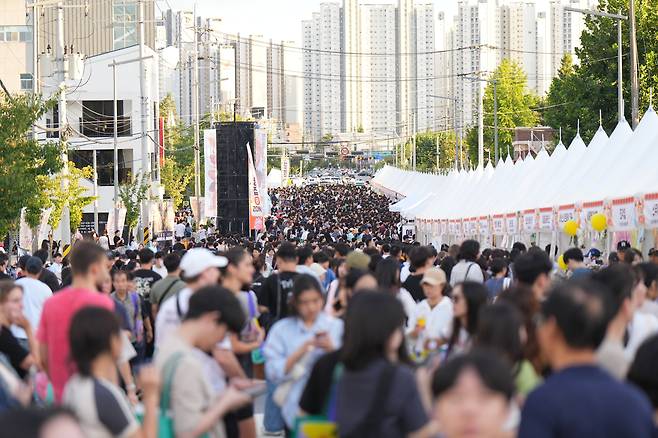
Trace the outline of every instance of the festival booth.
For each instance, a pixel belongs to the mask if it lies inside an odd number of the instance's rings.
[[[414,221],[418,241],[427,244],[458,243],[467,238],[475,238],[487,246],[509,248],[515,240],[545,248],[549,244],[560,252],[575,244],[610,251],[621,239],[644,251],[657,246],[658,212],[658,172],[654,169],[658,159],[658,115],[650,106],[634,132],[625,120],[620,121],[609,137],[601,126],[587,146],[578,133],[567,149],[561,141],[550,155],[544,148],[535,156],[530,155],[515,162],[509,157],[494,167],[491,162],[474,170],[452,171],[445,175],[406,171],[389,166],[380,169],[370,184],[395,201],[389,209],[400,213],[403,218]]]

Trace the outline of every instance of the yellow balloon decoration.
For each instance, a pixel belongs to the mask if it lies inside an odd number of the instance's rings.
[[[567,265],[564,260],[564,256],[562,255],[560,255],[557,260],[559,268],[562,270],[567,270]]]
[[[607,217],[602,213],[595,213],[591,218],[591,223],[592,227],[595,231],[600,232],[604,231],[607,227]]]
[[[576,236],[579,227],[577,222],[573,220],[568,220],[570,221],[565,222],[564,227],[563,229],[566,234],[570,236]]]

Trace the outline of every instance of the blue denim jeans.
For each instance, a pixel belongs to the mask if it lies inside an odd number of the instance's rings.
[[[283,431],[285,427],[285,423],[281,413],[281,409],[275,402],[273,398],[274,393],[277,387],[275,383],[267,381],[267,391],[264,409],[264,414],[263,425],[266,432],[276,432]]]

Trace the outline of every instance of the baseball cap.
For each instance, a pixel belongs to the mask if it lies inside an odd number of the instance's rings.
[[[430,269],[425,272],[421,281],[421,284],[428,284],[432,286],[435,286],[447,283],[446,275],[442,269],[434,267]]]
[[[352,268],[356,269],[367,270],[371,259],[368,255],[362,252],[358,251],[350,252],[346,258],[345,263],[348,268]]]
[[[649,257],[658,257],[658,250],[655,248],[651,248],[648,253]]]
[[[596,248],[592,248],[588,251],[587,256],[590,257],[601,257],[601,251]]]
[[[37,274],[41,271],[43,267],[43,263],[40,258],[34,256],[30,256],[26,261],[25,265],[25,269],[28,273],[33,274]]]
[[[319,276],[322,275],[326,273],[326,270],[318,263],[313,263],[310,265],[310,269],[315,275]]]
[[[208,268],[214,267],[221,268],[228,266],[228,258],[221,256],[217,256],[205,248],[193,248],[186,252],[181,260],[180,267],[186,277],[194,277],[198,275]]]
[[[631,248],[631,244],[627,240],[623,240],[617,243],[617,250],[619,251],[629,249]]]

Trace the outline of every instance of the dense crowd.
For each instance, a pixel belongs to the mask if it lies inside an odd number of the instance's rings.
[[[277,191],[267,230],[253,238],[219,235],[209,228],[192,232],[188,217],[180,217],[174,244],[163,248],[121,246],[121,241],[108,242],[109,248],[89,240],[78,241],[64,259],[45,248],[18,261],[15,271],[9,269],[8,256],[0,251],[0,367],[0,437],[236,437],[277,436],[316,437],[658,437],[658,252],[652,250],[647,261],[625,241],[604,262],[599,251],[572,248],[564,252],[565,271],[557,267],[546,250],[518,242],[510,250],[482,249],[476,240],[438,248],[400,240],[398,217],[386,211],[387,201],[366,188],[342,186],[314,186]],[[263,427],[255,421],[254,399],[264,397]]]

